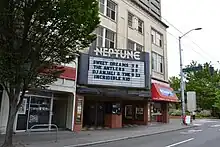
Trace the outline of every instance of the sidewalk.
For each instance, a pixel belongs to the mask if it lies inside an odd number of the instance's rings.
[[[154,124],[147,126],[139,126],[130,128],[114,129],[104,130],[88,131],[84,131],[77,133],[65,131],[62,131],[58,132],[58,142],[55,142],[56,137],[56,133],[54,132],[32,132],[29,137],[28,133],[18,133],[14,136],[14,140],[15,144],[20,144],[19,147],[21,147],[25,145],[25,147],[69,147],[84,146],[88,146],[94,144],[106,142],[110,142],[120,140],[139,137],[142,136],[154,135],[155,134],[168,132],[178,130],[185,129],[194,126],[185,126],[181,125],[180,120],[170,120],[170,124]],[[3,142],[3,136],[0,136],[0,144],[4,143]]]

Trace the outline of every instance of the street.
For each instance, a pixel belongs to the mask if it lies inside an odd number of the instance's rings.
[[[212,121],[202,122],[197,124],[196,123],[197,127],[189,129],[161,134],[132,139],[119,141],[115,142],[97,145],[91,146],[94,147],[145,147],[177,147],[175,146],[182,147],[219,147],[220,141],[220,121],[214,120]]]

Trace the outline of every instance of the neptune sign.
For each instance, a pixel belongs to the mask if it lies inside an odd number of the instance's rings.
[[[172,96],[170,97],[174,96],[174,94],[170,89],[166,88],[160,88],[160,93],[165,96]]]

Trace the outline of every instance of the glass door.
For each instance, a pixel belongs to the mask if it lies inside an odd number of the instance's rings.
[[[28,129],[29,129],[33,126],[35,125],[46,124],[48,125],[49,124],[50,108],[51,99],[49,98],[35,97],[31,97],[31,101],[30,105],[28,121]],[[38,127],[34,127],[33,130],[36,129],[42,129],[42,126]],[[47,126],[44,129],[44,130],[50,128]]]

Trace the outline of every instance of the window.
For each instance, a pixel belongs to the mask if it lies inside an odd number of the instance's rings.
[[[116,3],[112,2],[114,1],[108,0],[99,0],[99,11],[106,16],[112,19],[112,20],[116,20],[116,7],[117,7]]]
[[[116,20],[116,4],[113,2],[109,0],[107,0],[107,16],[111,18],[112,20]]]
[[[158,56],[158,71],[161,73],[163,73],[163,57],[159,55]]]
[[[154,30],[152,30],[151,33],[151,37],[152,43],[160,47],[163,47],[163,35],[158,32]]]
[[[114,32],[110,30],[100,26],[101,27],[98,27],[96,31],[97,37],[97,46],[101,47],[114,48],[115,48],[115,34]]]
[[[164,66],[164,61],[162,56],[156,53],[152,52],[152,70],[157,72],[161,73],[165,72],[162,70],[164,69],[163,64]]]
[[[105,8],[105,0],[99,0],[99,11],[104,14]]]
[[[114,48],[115,44],[114,41],[115,43],[115,33],[114,32],[107,29],[105,29],[105,47],[112,48]]]
[[[143,50],[143,46],[139,44],[136,43],[136,51],[138,51],[142,52]]]
[[[135,42],[132,41],[128,39],[127,49],[134,50],[135,50]]]
[[[153,44],[156,44],[156,38],[155,40],[156,33],[153,29],[151,32],[151,40]]]
[[[129,12],[128,13],[128,26],[131,27],[133,26],[133,19],[134,15]]]
[[[157,54],[156,53],[152,53],[152,68],[155,72],[157,68]]]
[[[138,51],[142,52],[143,50],[143,46],[137,43],[135,43],[135,42],[128,39],[127,45],[127,49]]]
[[[162,47],[162,35],[158,33],[156,33],[156,45],[157,45],[161,47]]]
[[[144,24],[142,20],[140,19],[138,19],[138,32],[142,34],[143,32],[143,24]]]
[[[98,27],[97,30],[97,46],[102,47],[103,45],[103,33],[104,29],[102,27]]]

